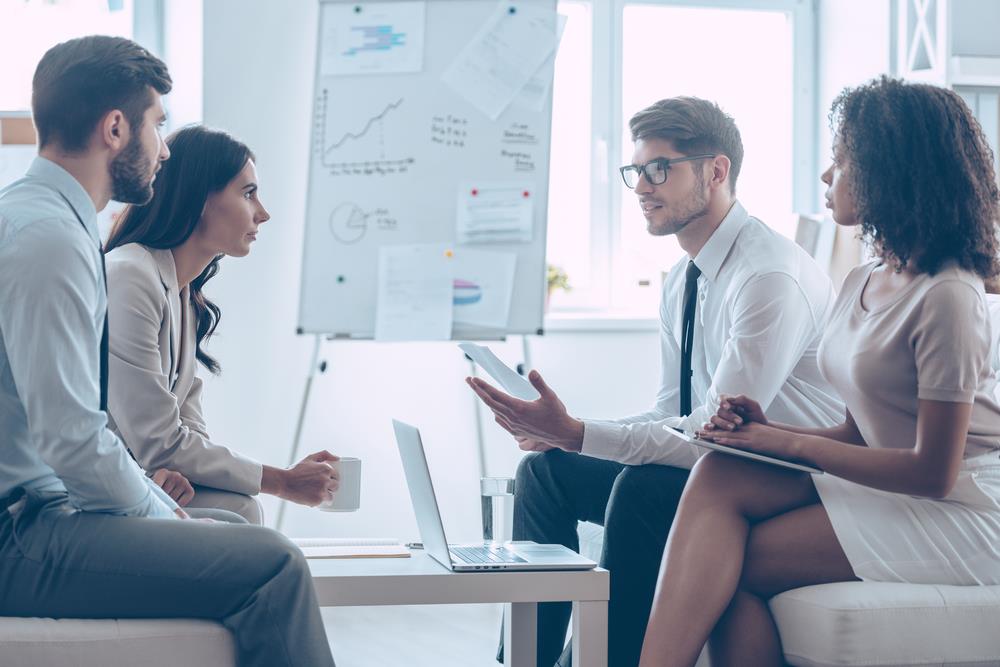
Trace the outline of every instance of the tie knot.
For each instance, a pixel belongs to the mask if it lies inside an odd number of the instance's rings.
[[[686,271],[686,282],[695,281],[701,275],[701,271],[698,267],[693,260],[689,260]]]

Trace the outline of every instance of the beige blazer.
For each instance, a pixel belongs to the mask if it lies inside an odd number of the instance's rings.
[[[196,325],[187,287],[179,291],[172,252],[132,243],[115,249],[106,256],[107,272],[110,355],[109,364],[109,408],[110,426],[123,440],[141,465],[148,471],[164,468],[176,470],[196,484],[252,495],[260,492],[262,465],[210,440],[202,414],[200,400],[203,382],[196,375]]]

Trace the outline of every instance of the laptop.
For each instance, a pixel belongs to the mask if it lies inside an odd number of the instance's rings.
[[[494,570],[588,570],[596,567],[596,563],[561,545],[538,544],[533,542],[511,542],[500,544],[486,542],[452,545],[447,542],[419,430],[412,426],[393,419],[393,426],[416,518],[425,550],[430,556],[449,569],[456,572]]]

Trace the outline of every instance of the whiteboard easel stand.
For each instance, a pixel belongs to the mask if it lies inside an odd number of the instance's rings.
[[[475,418],[478,458],[480,477],[487,477],[485,442],[481,409],[481,401],[474,395],[473,400],[473,409]],[[522,362],[516,365],[516,371],[526,378],[532,367],[527,333],[521,337],[522,345]],[[465,356],[470,365],[470,373],[472,377],[477,377],[477,364],[466,354]]]
[[[328,362],[319,360],[321,346],[324,337],[331,341],[337,336],[325,336],[321,334],[315,334],[313,351],[310,366],[305,385],[293,439],[290,457],[286,469],[291,467],[298,461],[302,432],[313,382],[317,374],[325,373]],[[478,456],[479,477],[487,477],[485,442],[479,397],[473,396],[473,406]],[[516,365],[517,372],[523,376],[527,376],[531,369],[530,352],[527,334],[522,335],[522,362]],[[288,500],[280,499],[275,528],[281,532]],[[476,370],[477,366],[468,355],[464,355],[469,360],[471,377],[477,377]]]
[[[326,371],[327,361],[319,361],[320,350],[323,336],[317,333],[314,337],[314,344],[310,367],[307,377],[292,444],[291,453],[287,467],[292,467],[297,461],[304,422],[309,398],[315,376]],[[283,523],[286,507],[288,500],[280,499],[276,522],[276,528],[280,533]]]

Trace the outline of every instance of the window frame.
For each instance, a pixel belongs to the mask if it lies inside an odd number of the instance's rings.
[[[786,13],[791,20],[793,69],[792,78],[793,157],[792,211],[812,213],[819,196],[817,183],[818,109],[818,30],[815,0],[590,0],[593,30],[592,49],[591,210],[590,230],[591,246],[591,287],[560,295],[559,304],[550,310],[555,319],[579,320],[583,318],[620,320],[623,316],[639,320],[653,318],[655,314],[634,312],[616,303],[614,286],[623,261],[620,212],[625,190],[621,186],[616,159],[623,151],[621,129],[627,121],[621,109],[622,95],[623,35],[624,8],[628,5],[651,5],[694,8],[778,11]]]

